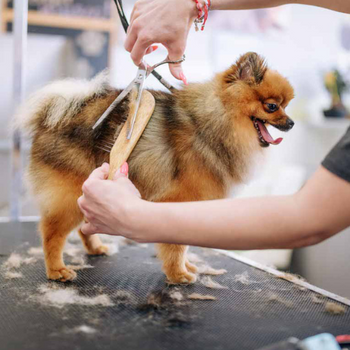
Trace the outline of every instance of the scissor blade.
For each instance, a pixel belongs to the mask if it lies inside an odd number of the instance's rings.
[[[130,140],[133,130],[137,115],[141,100],[143,89],[144,82],[146,78],[146,71],[142,71],[142,76],[139,76],[138,82],[138,92],[135,109],[134,114],[130,123],[127,124],[127,140]]]
[[[93,129],[97,128],[108,116],[113,110],[128,94],[131,90],[135,83],[133,80],[118,96],[107,109],[102,115],[96,122],[92,128]]]

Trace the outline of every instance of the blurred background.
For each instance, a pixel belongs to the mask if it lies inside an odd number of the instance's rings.
[[[315,7],[296,5],[288,5],[281,8],[250,11],[211,12],[204,32],[191,31],[186,51],[186,62],[182,65],[189,82],[202,81],[225,69],[236,60],[238,56],[248,51],[254,51],[264,56],[270,67],[277,70],[288,78],[295,89],[296,97],[287,110],[296,123],[294,129],[290,133],[282,135],[284,139],[280,146],[270,146],[263,161],[259,163],[250,183],[232,190],[232,196],[254,196],[288,194],[297,191],[317,168],[324,157],[349,126],[350,94],[348,90],[350,83],[350,16]],[[90,78],[105,68],[109,67],[112,86],[124,87],[135,77],[136,69],[123,47],[125,35],[119,21],[114,3],[110,0],[29,0],[27,62],[25,96],[51,81],[65,77]],[[255,260],[303,275],[312,283],[346,297],[350,297],[350,254],[350,229],[327,241],[314,247],[288,251],[260,251],[238,252]],[[12,33],[13,15],[13,1],[0,0],[0,91],[0,173],[2,185],[0,189],[0,215],[4,221],[9,214],[9,204],[11,175],[10,166],[11,142],[10,123],[16,107],[13,97],[14,40]],[[21,215],[35,217],[39,214],[34,202],[24,187],[21,193]],[[166,55],[165,49],[161,48],[147,58],[148,63],[160,62]],[[158,71],[176,86],[182,86],[171,77],[166,66],[161,66]],[[164,89],[152,76],[146,82],[148,88]],[[124,10],[128,16],[131,12],[134,1],[124,0]],[[30,145],[27,141],[24,146],[24,167]],[[273,136],[282,136],[279,131],[271,130]]]

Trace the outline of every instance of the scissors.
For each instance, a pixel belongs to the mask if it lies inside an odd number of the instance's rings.
[[[121,101],[135,88],[137,89],[136,107],[131,121],[129,119],[127,126],[127,140],[130,140],[132,134],[138,111],[141,100],[143,89],[144,83],[147,77],[152,73],[154,69],[164,64],[174,64],[183,62],[185,59],[185,54],[181,59],[177,60],[171,60],[167,58],[160,62],[152,66],[150,66],[143,60],[138,68],[136,76],[133,80],[118,96],[112,103],[108,108],[96,122],[92,128],[94,129],[98,127],[108,116]]]

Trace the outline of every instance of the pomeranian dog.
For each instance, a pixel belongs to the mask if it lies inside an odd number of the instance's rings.
[[[268,69],[263,58],[255,53],[247,53],[239,58],[229,69],[216,75],[211,81],[203,83],[193,83],[171,94],[157,91],[150,91],[155,97],[156,107],[148,125],[128,161],[130,170],[129,176],[145,200],[160,202],[175,202],[223,199],[231,186],[242,182],[248,174],[254,156],[270,144],[278,144],[282,139],[273,140],[265,125],[271,125],[282,131],[290,130],[294,124],[284,110],[294,95],[293,88],[287,80],[277,72]],[[17,126],[32,137],[30,161],[27,172],[29,181],[39,204],[41,215],[40,228],[45,256],[47,277],[52,280],[69,281],[76,277],[76,273],[65,265],[63,259],[63,249],[67,235],[81,224],[83,216],[78,207],[77,200],[82,193],[82,184],[96,167],[109,160],[109,151],[128,115],[129,103],[128,97],[118,105],[97,131],[91,129],[94,124],[121,91],[114,89],[109,85],[106,73],[102,73],[90,81],[66,80],[52,83],[34,94],[20,110],[17,120]],[[163,270],[170,283],[194,283],[197,269],[186,257],[187,247],[182,245],[158,244],[158,255],[163,263]],[[79,232],[88,254],[99,255],[107,252],[107,247],[102,244],[98,235],[86,236]]]

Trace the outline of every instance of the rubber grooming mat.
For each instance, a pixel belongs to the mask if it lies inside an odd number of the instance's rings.
[[[225,275],[212,276],[212,280],[221,284],[224,289],[209,289],[199,282],[192,286],[167,286],[152,245],[123,245],[118,254],[106,257],[84,257],[86,268],[78,271],[78,278],[71,283],[48,282],[45,277],[44,262],[39,249],[30,249],[41,246],[34,223],[1,224],[0,231],[0,350],[120,349],[124,350],[221,349],[256,349],[293,336],[301,339],[323,332],[329,332],[335,335],[350,333],[350,310],[345,305],[345,314],[333,315],[326,312],[325,305],[330,300],[306,289],[208,249],[190,248],[212,268],[228,270]],[[217,298],[212,301],[190,300],[186,297],[192,293],[209,294]],[[71,255],[81,256],[80,243],[75,241],[68,244]],[[19,255],[11,258],[14,267],[10,268],[6,263],[13,252]],[[80,261],[65,254],[66,263]],[[173,292],[174,299],[168,297]]]

